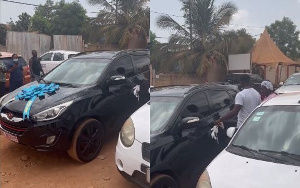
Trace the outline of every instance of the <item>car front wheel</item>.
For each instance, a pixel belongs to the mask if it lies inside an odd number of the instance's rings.
[[[155,176],[154,174],[152,178],[151,176],[150,187],[151,188],[176,188],[178,187],[176,182],[171,176],[163,174],[155,174]]]
[[[81,162],[89,162],[96,158],[98,155],[101,149],[103,141],[104,135],[104,131],[103,127],[100,122],[95,119],[87,119],[78,126],[73,136],[71,146],[69,150],[68,149],[68,154],[74,159]]]

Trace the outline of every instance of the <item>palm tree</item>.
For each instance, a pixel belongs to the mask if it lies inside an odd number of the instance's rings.
[[[219,7],[214,6],[214,0],[181,0],[183,5],[182,10],[184,11],[185,23],[183,26],[181,25],[168,15],[162,15],[157,20],[158,27],[171,30],[173,33],[169,39],[169,43],[168,47],[171,51],[176,46],[176,55],[174,56],[177,62],[181,63],[181,68],[183,72],[196,73],[201,76],[205,75],[210,65],[214,62],[222,65],[226,64],[226,58],[219,50],[220,47],[218,35],[223,28],[228,25],[233,16],[237,11],[235,4],[228,2],[224,3]]]
[[[99,4],[104,8],[98,13],[97,19],[96,17],[92,22],[100,28],[99,32],[103,33],[107,43],[120,45],[121,47],[128,48],[145,48],[147,44],[147,39],[149,35],[150,23],[150,8],[144,5],[150,0],[113,0],[110,2],[106,0],[87,0],[90,4],[94,5]]]

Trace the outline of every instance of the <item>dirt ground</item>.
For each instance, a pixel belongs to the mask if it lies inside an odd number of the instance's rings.
[[[70,158],[67,153],[61,152],[39,152],[30,148],[13,142],[8,140],[2,135],[0,135],[0,170],[1,188],[38,188],[42,187],[49,188],[116,188],[120,187],[125,188],[136,188],[138,187],[129,182],[120,175],[114,162],[115,152],[115,148],[117,141],[118,135],[116,134],[106,140],[98,157],[90,163],[82,164]]]

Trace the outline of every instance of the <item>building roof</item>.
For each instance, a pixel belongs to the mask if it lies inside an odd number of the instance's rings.
[[[251,50],[251,60],[252,64],[261,65],[276,66],[280,62],[287,65],[292,64],[300,64],[292,60],[283,54],[283,52],[281,51],[270,37],[269,33],[265,29],[259,40],[256,42]]]

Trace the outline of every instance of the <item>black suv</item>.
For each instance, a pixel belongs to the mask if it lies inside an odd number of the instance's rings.
[[[238,85],[239,89],[239,90],[243,90],[242,89],[239,84],[240,84],[240,80],[241,76],[246,74],[250,76],[250,80],[253,88],[257,90],[259,92],[260,92],[261,84],[263,80],[258,74],[244,73],[232,73],[228,75],[227,74],[226,81],[227,82],[234,85]]]
[[[150,64],[149,51],[145,50],[139,50],[135,51],[120,51],[116,52],[106,51],[80,55],[67,60],[48,73],[43,79],[38,82],[32,82],[1,98],[0,129],[5,137],[15,142],[29,146],[38,150],[46,151],[53,150],[68,150],[69,155],[76,160],[83,162],[88,162],[94,159],[100,152],[104,136],[114,131],[120,131],[121,127],[126,119],[137,109],[148,101],[150,97],[148,90],[150,86],[149,77],[149,68]],[[50,92],[42,94],[39,92],[32,92],[29,97],[22,100],[22,96],[27,95],[27,91],[42,85],[47,87],[51,85]],[[35,101],[32,97],[36,97]]]
[[[151,107],[150,148],[151,181],[150,184],[152,188],[161,187],[170,187],[174,188],[179,187],[186,188],[191,187],[195,187],[199,177],[206,167],[212,160],[228,143],[229,139],[226,135],[226,129],[230,126],[236,126],[237,117],[225,122],[225,130],[219,129],[218,143],[210,135],[214,121],[231,110],[234,105],[234,98],[238,91],[237,86],[231,85],[209,84],[211,85],[189,86],[178,86],[156,89],[151,92]]]

